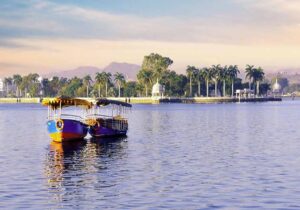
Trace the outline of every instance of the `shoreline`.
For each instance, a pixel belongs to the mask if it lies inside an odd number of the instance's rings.
[[[282,101],[282,97],[270,97],[248,98],[240,98],[222,97],[190,97],[192,98],[184,97],[186,98],[172,97],[157,98],[147,97],[119,97],[121,98],[113,97],[108,97],[108,99],[121,101],[126,102],[133,104],[150,104],[173,103],[186,103],[190,104],[195,103],[195,104],[226,103],[237,103],[242,102],[240,103],[249,102],[263,102]],[[43,98],[0,98],[0,104],[13,104],[20,103],[24,104],[33,103],[37,103],[35,104],[41,103],[42,99]],[[83,98],[81,99],[93,100],[93,98]]]

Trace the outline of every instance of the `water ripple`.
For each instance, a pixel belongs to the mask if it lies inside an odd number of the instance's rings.
[[[50,143],[45,127],[46,109],[37,105],[0,105],[0,171],[0,208],[17,209],[21,208],[40,209],[97,209],[101,208],[118,209],[300,209],[300,156],[299,101],[285,101],[281,103],[226,104],[195,105],[187,104],[135,105],[129,119],[130,130],[126,139],[97,140],[88,138],[84,141],[65,144]]]

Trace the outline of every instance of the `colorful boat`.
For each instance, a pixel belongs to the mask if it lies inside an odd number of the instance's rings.
[[[128,109],[132,107],[131,104],[119,101],[114,100],[102,99],[98,99],[95,103],[93,108],[91,108],[85,118],[85,122],[89,127],[89,134],[95,138],[100,137],[123,136],[127,134],[128,128],[128,119],[121,115],[124,114]],[[107,115],[101,114],[101,107],[105,107],[111,104],[110,110],[112,115]]]
[[[69,114],[62,114],[62,108],[73,106],[78,107],[78,106],[87,110],[93,106],[93,103],[87,101],[82,99],[75,98],[61,97],[56,98],[47,98],[43,99],[42,103],[44,106],[48,106],[48,120],[47,125],[49,134],[52,140],[56,142],[61,142],[82,139],[87,135],[88,130],[88,126],[83,123],[83,118],[77,115]]]

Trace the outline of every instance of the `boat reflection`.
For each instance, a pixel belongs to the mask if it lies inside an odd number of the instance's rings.
[[[51,194],[53,194],[53,201],[60,203],[62,200],[74,199],[74,196],[78,196],[77,199],[86,194],[82,191],[86,188],[90,188],[94,186],[99,182],[104,182],[98,178],[99,174],[104,173],[107,168],[114,165],[112,163],[125,157],[127,144],[126,139],[128,137],[119,137],[117,138],[91,139],[87,141],[68,142],[60,143],[52,142],[49,147],[46,157],[45,166],[45,172],[48,183],[48,189]]]

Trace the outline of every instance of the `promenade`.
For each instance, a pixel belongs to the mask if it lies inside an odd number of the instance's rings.
[[[259,102],[278,101],[282,101],[282,97],[268,97],[246,98],[242,98],[220,97],[180,97],[182,98],[176,97],[165,97],[161,98],[157,97],[119,97],[121,98],[115,97],[108,97],[108,99],[117,100],[130,103],[133,104],[149,104],[172,103],[197,103],[201,104],[214,103],[227,103],[250,102]],[[0,103],[41,103],[42,99],[43,98],[0,98]],[[82,98],[84,99],[93,100],[93,98]]]

